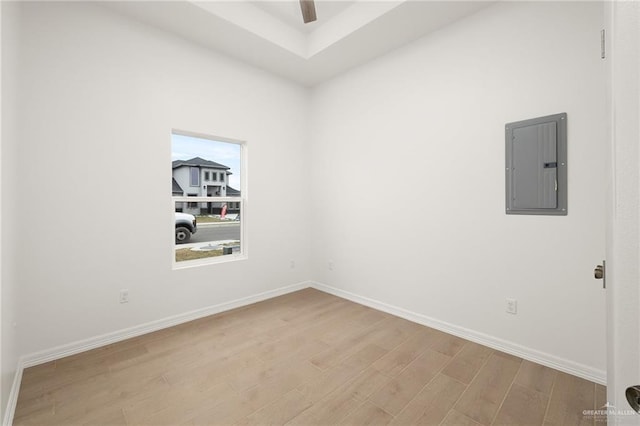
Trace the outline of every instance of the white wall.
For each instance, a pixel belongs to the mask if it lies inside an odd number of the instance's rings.
[[[605,366],[605,293],[591,271],[604,255],[604,170],[606,147],[604,66],[600,58],[599,32],[602,27],[602,5],[595,3],[511,3],[496,5],[315,88],[312,99],[312,141],[314,212],[314,279],[328,285],[523,347],[529,352],[603,378]],[[568,181],[569,213],[567,217],[505,215],[504,184],[504,123],[562,112],[568,112]],[[518,299],[518,315],[504,313],[507,297]],[[395,173],[380,173],[380,167],[391,168]],[[335,263],[332,272],[326,267],[329,259]]]
[[[312,96],[304,89],[88,3],[24,3],[19,6],[21,18],[12,20],[20,36],[9,47],[19,51],[19,75],[10,74],[11,91],[8,96],[3,24],[2,201],[2,333],[3,395],[18,356],[311,279],[522,346],[600,373],[604,370],[604,293],[592,276],[592,267],[604,257],[604,204],[595,197],[604,190],[605,120],[604,70],[599,55],[600,4],[540,3],[501,3],[316,88]],[[169,185],[171,128],[249,141],[248,223],[249,260],[205,267],[171,271],[172,223]],[[504,214],[504,123],[563,111],[569,114],[569,213],[568,217],[508,216]],[[505,297],[518,298],[520,311],[516,317],[504,313]],[[122,205],[134,205],[134,225],[124,223]],[[118,290],[129,288],[131,303],[119,305]],[[12,338],[12,322],[17,322],[18,340],[5,350]]]
[[[19,11],[13,3],[2,1],[0,5],[1,19],[1,97],[1,157],[0,170],[1,194],[0,227],[2,236],[0,250],[1,273],[0,278],[1,319],[0,342],[1,375],[0,386],[0,419],[4,418],[5,411],[13,382],[20,353],[16,343],[16,330],[13,325],[17,320],[17,307],[16,254],[11,243],[19,229],[14,224],[18,223],[14,200],[15,192],[15,176],[16,144],[5,142],[15,140],[17,130],[15,120],[17,96],[16,80],[18,73],[18,32],[16,26],[19,16]]]
[[[309,279],[307,161],[306,135],[309,92],[305,89],[196,46],[171,35],[117,15],[92,3],[24,3],[20,23],[21,74],[18,83],[17,138],[2,142],[18,152],[8,180],[19,190],[4,199],[17,211],[16,232],[6,243],[13,250],[18,304],[18,353],[23,355],[289,285]],[[247,141],[248,163],[247,223],[249,260],[172,271],[173,218],[170,198],[171,128]],[[118,291],[129,288],[130,303],[118,304]],[[290,259],[296,260],[296,269],[290,269]]]

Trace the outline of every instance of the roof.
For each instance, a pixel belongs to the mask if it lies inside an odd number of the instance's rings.
[[[178,192],[181,196],[184,192],[183,190],[175,179],[176,178],[172,178],[172,194],[177,194]]]
[[[241,191],[235,189],[227,185],[226,191],[226,195],[231,197],[235,196],[239,196],[241,195]]]
[[[198,157],[193,158],[188,160],[176,160],[172,162],[172,168],[175,169],[179,167],[185,166],[198,167],[206,167],[220,169],[225,170],[229,170],[230,168],[224,165]]]

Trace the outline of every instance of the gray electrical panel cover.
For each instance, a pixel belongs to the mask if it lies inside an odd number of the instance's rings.
[[[542,215],[567,215],[567,113],[553,115],[505,124],[506,156],[506,214]]]

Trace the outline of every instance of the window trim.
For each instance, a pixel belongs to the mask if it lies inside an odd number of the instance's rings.
[[[215,257],[177,262],[175,261],[175,225],[171,226],[171,249],[170,251],[172,270],[184,269],[237,261],[248,259],[249,253],[249,247],[246,232],[249,214],[248,207],[248,170],[248,145],[246,141],[217,136],[210,134],[179,130],[175,128],[171,130],[170,135],[178,135],[192,137],[209,140],[213,142],[223,142],[239,145],[240,149],[240,197],[204,197],[170,196],[171,209],[169,210],[172,224],[176,222],[174,215],[176,202],[195,202],[199,203],[204,202],[231,202],[238,203],[241,216],[240,225],[240,241],[241,253]],[[212,174],[216,174],[215,170]]]

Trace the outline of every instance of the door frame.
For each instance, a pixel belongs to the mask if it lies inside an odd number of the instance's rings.
[[[609,157],[608,166],[606,242],[607,273],[607,392],[610,424],[640,424],[640,415],[629,414],[630,407],[624,394],[628,386],[640,385],[640,164],[640,3],[633,1],[604,1],[607,63]]]

